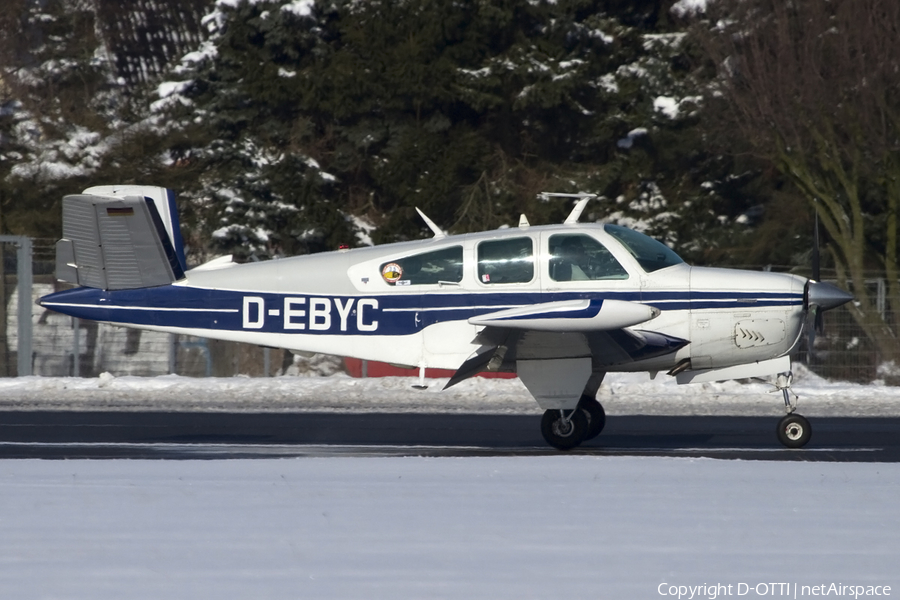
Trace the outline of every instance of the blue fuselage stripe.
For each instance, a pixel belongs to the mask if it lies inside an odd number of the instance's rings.
[[[294,295],[165,286],[135,290],[106,291],[89,288],[79,288],[56,293],[42,298],[43,306],[79,318],[126,324],[187,329],[254,331],[272,333],[408,335],[437,322],[465,320],[471,317],[510,308],[564,300],[588,299],[592,301],[589,309],[572,312],[572,316],[587,318],[589,312],[598,310],[604,298],[642,303],[664,311],[681,310],[729,310],[737,308],[790,308],[803,305],[803,294],[778,293],[672,292],[546,292],[393,294],[326,296],[298,293]],[[557,318],[566,314],[555,312],[545,315]]]

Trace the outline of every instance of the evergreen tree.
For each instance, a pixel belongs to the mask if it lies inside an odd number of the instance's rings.
[[[717,160],[706,152],[699,125],[701,79],[689,68],[691,45],[653,1],[624,6],[613,2],[432,2],[427,0],[346,2],[246,2],[219,6],[207,19],[214,32],[205,51],[188,55],[172,76],[181,82],[165,88],[160,108],[194,146],[172,149],[179,159],[200,162],[204,173],[191,193],[208,209],[208,225],[222,251],[243,248],[259,255],[328,248],[352,238],[353,215],[379,225],[372,237],[377,242],[429,235],[412,208],[421,206],[439,225],[457,232],[511,225],[525,211],[535,223],[561,221],[569,206],[538,202],[539,191],[586,191],[603,195],[605,202],[592,207],[592,215],[633,225],[701,256],[708,256],[708,246],[742,228],[736,207],[722,220],[720,195],[712,195],[702,172]],[[702,248],[689,241],[699,233],[707,239]]]
[[[61,1],[40,3],[16,0],[4,7],[0,32],[0,174],[4,232],[26,233],[50,236],[58,226],[57,199],[47,193],[57,191],[59,181],[80,177],[93,171],[99,165],[101,150],[98,145],[106,125],[100,115],[82,109],[86,106],[100,107],[110,99],[104,94],[109,75],[94,32],[94,24],[91,11],[70,7]]]
[[[206,17],[212,31],[211,40],[198,51],[187,55],[172,73],[183,81],[161,85],[154,110],[164,116],[177,143],[170,145],[170,162],[190,165],[202,174],[184,194],[193,200],[217,250],[231,252],[250,259],[336,248],[339,243],[352,242],[353,233],[348,220],[328,194],[335,177],[324,171],[306,147],[310,139],[303,131],[305,118],[292,81],[296,76],[296,59],[313,51],[317,43],[312,20],[302,11],[291,11],[292,5],[242,3],[232,7],[222,7]]]
[[[753,211],[770,180],[755,167],[743,167],[711,151],[704,119],[709,109],[699,98],[709,76],[695,68],[693,41],[657,2],[509,0],[505,2],[398,0],[316,2],[312,0],[220,2],[203,20],[207,39],[158,80],[142,67],[148,84],[123,85],[102,31],[125,31],[99,22],[90,8],[17,0],[19,8],[3,17],[16,23],[4,42],[5,110],[0,114],[7,203],[39,209],[41,217],[19,219],[22,224],[46,220],[45,230],[58,227],[58,211],[49,205],[63,195],[97,183],[153,183],[178,189],[189,243],[199,260],[211,239],[213,252],[229,252],[253,259],[430,235],[413,210],[417,205],[448,231],[461,232],[514,224],[523,211],[533,223],[560,222],[568,211],[568,202],[538,200],[540,191],[591,192],[601,196],[584,218],[617,221],[669,241],[691,261],[737,262],[754,226]],[[129,69],[142,64],[129,46]],[[105,2],[103,14],[112,19],[118,14]],[[49,35],[54,44],[37,43]]]

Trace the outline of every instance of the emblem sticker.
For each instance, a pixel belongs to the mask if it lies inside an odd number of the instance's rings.
[[[402,269],[399,264],[395,263],[389,263],[382,268],[382,275],[385,281],[389,283],[395,283],[401,278],[402,274]]]

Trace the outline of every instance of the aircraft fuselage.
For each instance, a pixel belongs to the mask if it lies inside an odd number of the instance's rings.
[[[577,224],[502,230],[243,264],[202,267],[187,271],[186,278],[171,285],[128,290],[74,289],[44,297],[42,305],[76,317],[140,328],[407,365],[456,369],[479,345],[475,340],[482,327],[468,321],[497,311],[572,300],[619,301],[657,308],[657,317],[634,327],[691,342],[674,352],[652,357],[599,357],[605,371],[665,371],[690,358],[692,370],[711,369],[774,359],[788,354],[799,340],[804,318],[804,278],[786,274],[692,267],[680,262],[648,272],[631,252],[600,225]],[[553,237],[586,236],[607,250],[619,268],[611,275],[596,279],[564,280],[553,275]],[[487,273],[484,243],[508,244],[512,239],[531,254],[520,261],[526,272],[507,282]],[[417,279],[403,271],[394,281],[383,273],[385,265],[401,265],[418,256],[432,256],[455,251],[460,258],[458,274],[432,273]],[[565,332],[565,315],[555,322],[545,315],[549,328],[573,339],[572,355],[583,354],[577,332]],[[502,266],[515,262],[502,257],[492,263]]]

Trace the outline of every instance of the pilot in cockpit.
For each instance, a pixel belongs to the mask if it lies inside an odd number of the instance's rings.
[[[564,240],[559,249],[556,258],[556,264],[552,276],[555,281],[573,281],[586,280],[590,279],[585,271],[588,265],[588,259],[581,240],[575,235]]]

